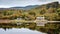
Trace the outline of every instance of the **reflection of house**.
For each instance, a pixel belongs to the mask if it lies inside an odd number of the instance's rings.
[[[17,22],[17,25],[21,25],[23,23]]]

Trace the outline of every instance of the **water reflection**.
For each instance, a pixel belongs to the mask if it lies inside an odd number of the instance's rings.
[[[6,29],[4,30],[4,29],[0,28],[0,34],[46,34],[46,33],[43,33],[35,30],[31,30],[27,28],[12,28],[12,29]],[[5,31],[6,30],[6,31]]]
[[[59,34],[60,30],[60,24],[48,24],[50,23],[46,24],[44,25],[46,26],[37,26],[36,23],[22,23],[21,25],[13,24],[9,23],[11,24],[0,24],[0,29],[1,27],[4,31],[1,33],[5,32],[8,33],[5,31],[9,30],[7,31],[12,30],[12,31],[15,30],[14,31],[18,30],[19,32],[21,28],[25,28],[23,29],[27,28],[29,29],[29,30],[42,32],[50,34]],[[2,31],[1,28],[0,31]],[[17,29],[15,29],[15,28],[16,28]],[[25,31],[25,30],[24,29],[24,31]],[[16,32],[14,32],[14,33],[15,33]],[[14,29],[13,29],[13,28],[14,28]]]

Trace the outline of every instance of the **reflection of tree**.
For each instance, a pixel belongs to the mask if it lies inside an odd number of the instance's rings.
[[[2,28],[6,31],[6,27]]]
[[[13,29],[8,27],[4,27],[2,28],[6,31],[8,29]]]

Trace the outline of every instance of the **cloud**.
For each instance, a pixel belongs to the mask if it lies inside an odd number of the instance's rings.
[[[13,6],[10,6],[0,5],[0,8],[8,8]]]
[[[22,6],[33,5],[39,5],[44,4],[55,1],[60,1],[60,0],[0,0],[0,7],[5,7],[16,6]]]
[[[38,0],[41,2],[47,2],[56,1],[60,1],[58,0]]]

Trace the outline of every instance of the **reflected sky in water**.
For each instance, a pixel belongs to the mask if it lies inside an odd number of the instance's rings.
[[[30,30],[26,28],[18,28],[6,29],[6,32],[4,29],[0,28],[0,34],[44,34],[46,33],[39,32],[35,30]]]

